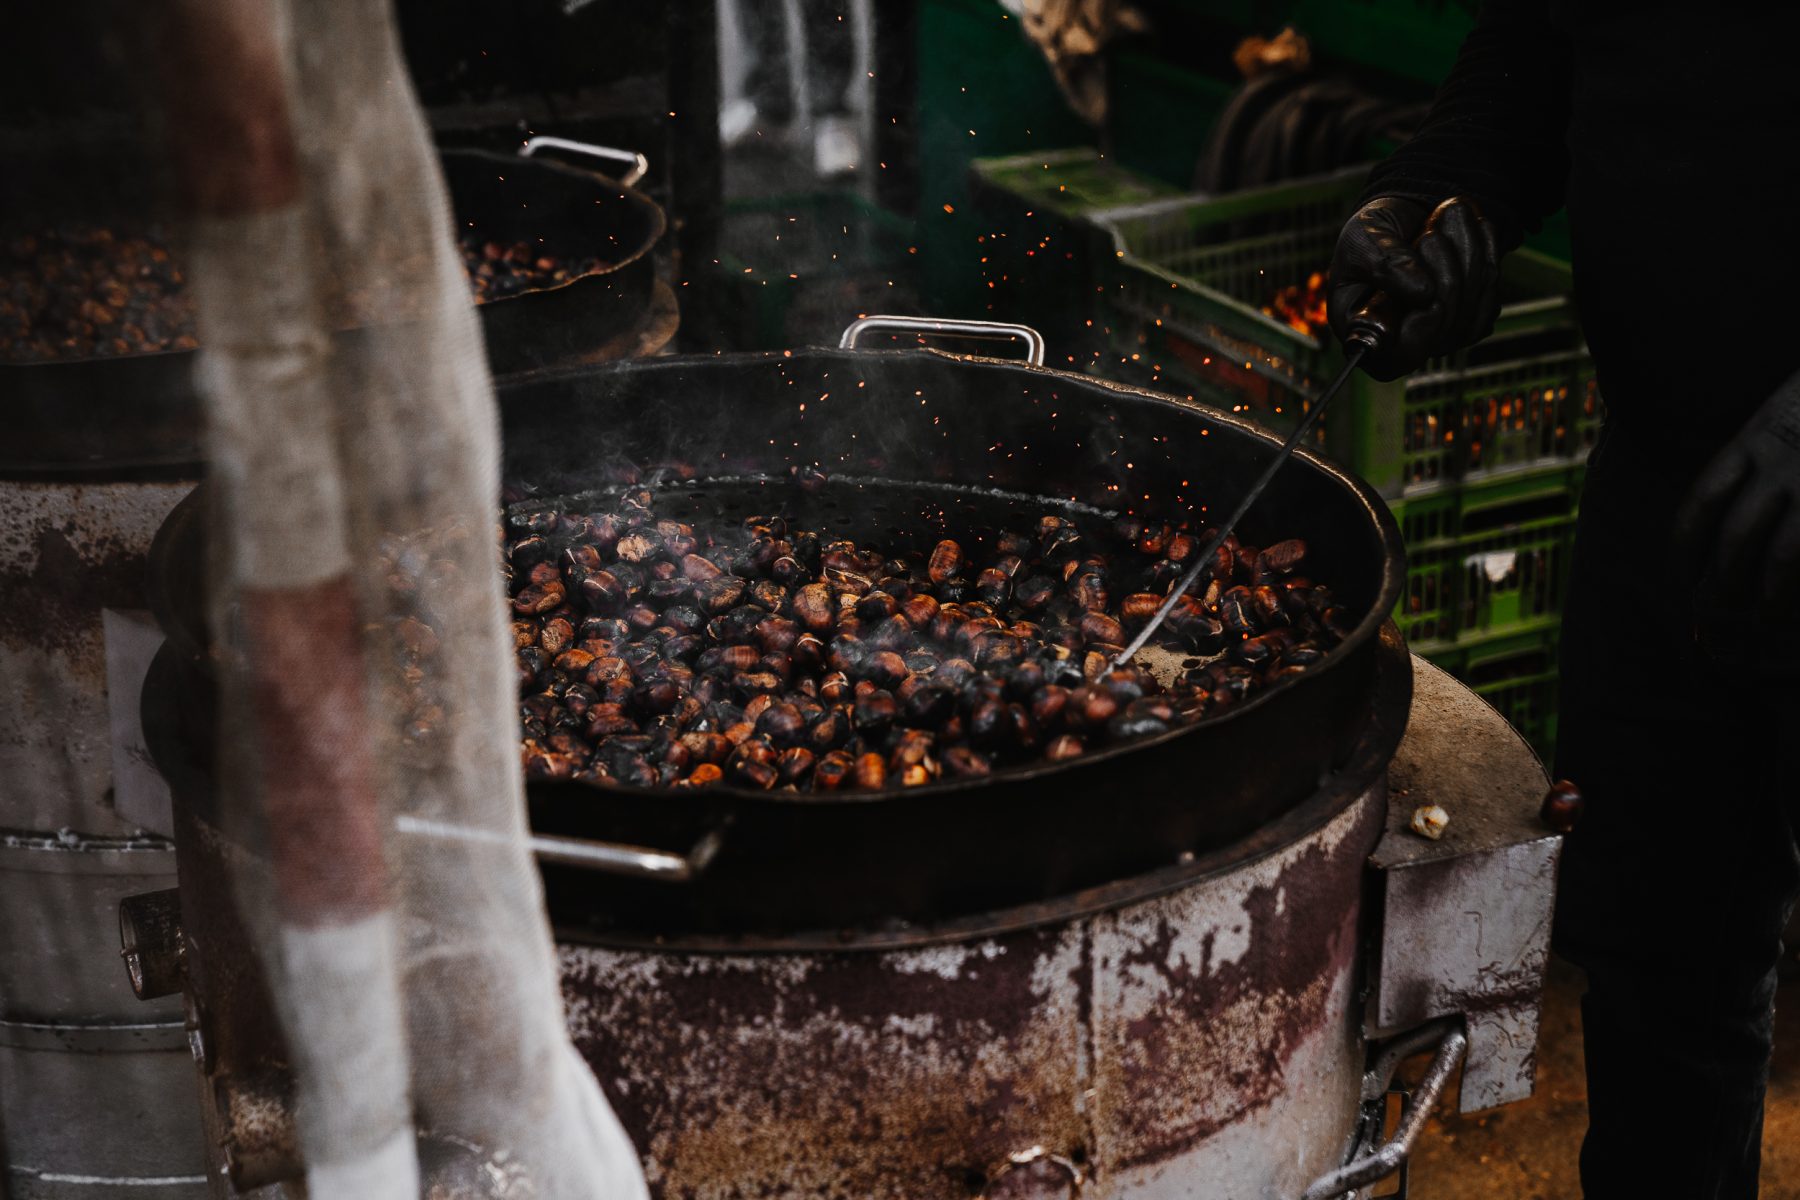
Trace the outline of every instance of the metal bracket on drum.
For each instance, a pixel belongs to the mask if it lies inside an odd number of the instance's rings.
[[[616,180],[621,186],[630,187],[638,183],[647,175],[649,167],[647,156],[639,152],[587,143],[555,136],[539,135],[527,139],[517,153],[522,157],[532,157],[539,149],[557,149],[590,156],[610,161],[628,163],[631,167]]]
[[[535,857],[542,862],[596,870],[615,875],[677,883],[689,882],[700,876],[713,861],[722,845],[725,829],[721,824],[704,833],[685,854],[646,847],[559,835],[533,834],[526,840]],[[507,833],[404,815],[396,819],[396,829],[403,833],[492,845],[509,845],[512,837]]]
[[[855,349],[861,335],[868,332],[879,332],[950,336],[954,337],[1011,339],[1024,342],[1026,360],[1030,365],[1042,367],[1045,363],[1046,344],[1042,335],[1032,327],[1017,323],[954,319],[939,319],[877,314],[859,318],[846,328],[839,342],[840,349]]]
[[[1348,1162],[1314,1181],[1302,1195],[1301,1200],[1334,1200],[1402,1171],[1400,1186],[1392,1200],[1404,1200],[1406,1193],[1405,1169],[1418,1137],[1466,1052],[1468,1042],[1459,1021],[1439,1021],[1384,1044],[1364,1076],[1362,1087],[1362,1115]],[[1434,1057],[1417,1087],[1410,1095],[1402,1091],[1402,1112],[1392,1135],[1382,1141],[1387,1097],[1393,1093],[1393,1078],[1403,1060],[1436,1045]]]

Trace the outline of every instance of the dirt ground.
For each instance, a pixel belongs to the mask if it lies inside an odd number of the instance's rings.
[[[1576,1162],[1585,1121],[1586,1096],[1579,1022],[1580,972],[1557,959],[1549,974],[1540,1046],[1537,1091],[1529,1101],[1469,1117],[1442,1114],[1422,1135],[1408,1187],[1413,1200],[1493,1200],[1575,1200],[1580,1194]],[[1768,1198],[1800,1198],[1800,981],[1790,981],[1781,988],[1777,1009],[1776,1049],[1765,1119],[1761,1196]]]

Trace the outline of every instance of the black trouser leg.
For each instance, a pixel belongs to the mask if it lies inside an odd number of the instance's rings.
[[[846,114],[849,110],[851,76],[855,59],[855,44],[848,0],[801,0],[809,78],[815,117]]]
[[[746,83],[746,95],[756,106],[759,116],[775,124],[784,123],[792,118],[792,97],[788,67],[788,33],[785,4],[780,0],[742,0],[739,10],[742,29],[751,57]]]
[[[1583,1016],[1591,1120],[1580,1163],[1587,1200],[1665,1196],[1682,1200],[1754,1200],[1781,930],[1800,881],[1795,818],[1800,799],[1779,754],[1798,737],[1785,696],[1795,686],[1713,660],[1696,647],[1689,581],[1661,576],[1673,559],[1668,532],[1692,472],[1610,428],[1590,467],[1561,652],[1563,709],[1557,769],[1587,793],[1587,812],[1565,846],[1556,931],[1557,948],[1588,972]]]
[[[1653,1195],[1704,1200],[1756,1200],[1774,985],[1773,976],[1729,998],[1718,998],[1698,1012],[1664,1005],[1648,989],[1663,991],[1689,986],[1689,980],[1636,971],[1614,976],[1592,967],[1582,1012],[1591,1123],[1581,1151],[1581,1176],[1586,1200],[1642,1200]]]

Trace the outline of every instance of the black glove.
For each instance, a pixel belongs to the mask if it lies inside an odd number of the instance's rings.
[[[1452,197],[1428,213],[1420,203],[1392,196],[1367,203],[1347,222],[1339,236],[1330,272],[1327,313],[1333,330],[1341,341],[1350,334],[1350,318],[1379,291],[1386,298],[1370,313],[1382,328],[1379,349],[1364,357],[1362,368],[1375,379],[1390,380],[1419,369],[1428,358],[1451,353],[1489,334],[1498,312],[1499,254],[1497,232],[1472,198]]]
[[[1701,565],[1714,571],[1711,584],[1721,598],[1760,608],[1766,618],[1792,617],[1800,607],[1800,374],[1785,382],[1706,468],[1692,488],[1677,523],[1677,540]]]

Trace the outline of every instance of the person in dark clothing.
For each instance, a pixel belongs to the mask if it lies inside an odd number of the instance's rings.
[[[1363,206],[1342,232],[1332,268],[1330,316],[1341,337],[1349,314],[1383,292],[1390,336],[1370,371],[1391,379],[1487,333],[1498,308],[1499,257],[1567,201],[1579,307],[1607,408],[1606,425],[1589,462],[1559,653],[1563,692],[1556,771],[1584,789],[1587,809],[1565,846],[1554,944],[1588,974],[1582,1008],[1591,1118],[1580,1161],[1585,1196],[1739,1200],[1755,1197],[1780,936],[1800,884],[1800,771],[1800,374],[1800,349],[1787,327],[1800,254],[1787,159],[1800,136],[1799,5],[1490,0],[1416,137],[1374,170]]]
[[[825,179],[854,170],[859,156],[851,113],[855,41],[849,0],[800,0],[802,55],[811,97],[815,172]],[[757,124],[774,130],[790,125],[795,115],[789,79],[788,28],[784,0],[749,0],[738,9],[751,55],[745,89]]]

